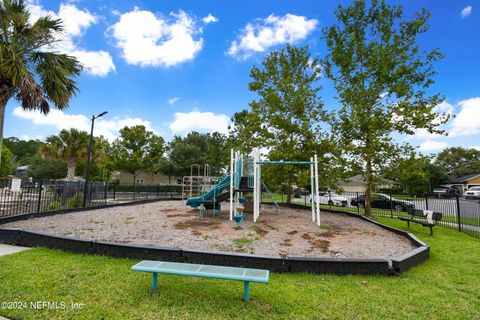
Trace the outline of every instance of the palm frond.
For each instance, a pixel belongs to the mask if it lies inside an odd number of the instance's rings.
[[[60,54],[49,52],[36,52],[30,56],[36,67],[35,71],[41,79],[42,87],[47,98],[50,100],[60,109],[66,108],[70,99],[79,91],[74,81],[74,77],[79,75],[82,69],[80,63],[73,57],[64,54]]]
[[[5,92],[9,92],[9,96],[2,97],[7,101],[13,95],[21,102],[24,109],[37,109],[46,114],[50,111],[50,102],[60,109],[66,108],[71,98],[79,91],[74,80],[80,73],[82,68],[76,58],[68,55],[51,52],[44,52],[46,47],[58,40],[58,33],[63,31],[62,21],[49,15],[39,18],[32,26],[29,22],[30,15],[23,0],[0,0],[1,4],[0,11],[0,78],[2,86],[7,86]]]
[[[0,46],[0,72],[2,75],[2,77],[9,77],[10,81],[13,86],[17,86],[20,82],[23,75],[28,72],[21,53],[13,46],[9,46],[2,43]]]

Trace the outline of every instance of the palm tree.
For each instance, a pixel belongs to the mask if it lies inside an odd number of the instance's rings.
[[[71,181],[75,178],[75,171],[79,160],[85,158],[87,153],[87,148],[89,140],[89,134],[84,131],[80,131],[73,128],[69,130],[61,130],[59,134],[50,136],[46,140],[46,144],[42,145],[39,150],[42,156],[53,159],[62,160],[66,161],[67,165],[67,175],[66,180]]]
[[[62,20],[48,16],[42,17],[32,24],[29,21],[30,15],[23,0],[1,0],[0,5],[0,154],[2,149],[4,120],[5,110],[8,101],[13,98],[20,102],[23,109],[28,110],[40,110],[44,115],[50,112],[50,102],[59,109],[67,108],[70,100],[78,91],[74,78],[79,75],[82,69],[81,65],[74,57],[52,51],[52,46],[59,38],[59,34],[63,32]]]

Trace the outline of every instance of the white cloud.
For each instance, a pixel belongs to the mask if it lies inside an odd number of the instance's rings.
[[[106,76],[110,72],[115,70],[115,66],[109,53],[102,50],[98,51],[92,51],[76,50],[71,53],[84,65],[84,66],[87,71],[91,74],[97,76]]]
[[[218,22],[219,20],[218,18],[214,16],[213,16],[210,12],[207,16],[202,18],[202,19],[205,24],[214,23]]]
[[[453,116],[455,108],[452,104],[448,103],[446,100],[441,103],[433,108],[432,112],[438,114],[437,118],[432,122],[434,123],[441,124],[445,119],[446,116]],[[428,129],[416,129],[415,134],[412,138],[416,138],[433,139],[443,135],[428,132]],[[447,130],[446,125],[440,125],[440,129]]]
[[[458,103],[460,107],[460,111],[453,120],[451,127],[450,136],[454,137],[459,136],[464,136],[480,134],[480,97],[474,97],[469,99],[463,100]]]
[[[180,98],[181,97],[174,97],[169,99],[168,98],[168,102],[170,105],[174,105]]]
[[[468,16],[472,13],[472,7],[470,6],[466,6],[468,7],[463,8],[461,12],[461,17],[464,18]]]
[[[432,111],[435,113],[445,113],[450,115],[453,114],[454,108],[454,106],[446,101],[445,99],[443,102],[433,108]]]
[[[448,147],[448,143],[444,142],[437,141],[431,140],[426,140],[420,144],[419,149],[420,151],[424,151],[426,152],[438,150]]]
[[[169,17],[155,16],[152,12],[135,8],[133,11],[122,14],[119,21],[110,28],[112,35],[116,39],[116,44],[122,51],[123,58],[130,64],[143,66],[168,67],[180,64],[194,59],[197,53],[202,49],[203,41],[201,37],[196,39],[195,36],[201,34],[202,30],[196,26],[195,20],[183,11],[181,10],[176,14],[170,12]]]
[[[178,133],[185,133],[192,130],[199,130],[201,131],[227,133],[228,131],[228,126],[230,121],[229,117],[223,114],[215,114],[211,112],[202,112],[195,110],[188,113],[174,113],[174,121],[170,124],[170,128],[173,132]]]
[[[475,149],[479,151],[480,151],[480,145],[478,146],[472,146],[469,148]]]
[[[304,16],[298,16],[289,13],[283,16],[276,16],[273,14],[264,19],[258,19],[253,23],[249,23],[241,30],[236,40],[233,41],[227,53],[232,56],[245,59],[257,52],[264,52],[271,47],[277,45],[285,43],[293,43],[304,39],[314,30],[318,23],[317,19],[308,19]]]
[[[85,131],[90,132],[90,128],[91,122],[90,118],[82,114],[67,114],[60,110],[52,109],[48,115],[44,115],[37,111],[25,111],[20,107],[16,107],[13,111],[13,115],[20,118],[32,121],[33,124],[39,126],[50,126],[55,128],[58,130],[74,128]],[[101,119],[95,120],[95,129],[94,134],[97,136],[103,136],[110,141],[112,141],[119,136],[119,130],[126,126],[143,125],[150,131],[156,132],[151,122],[137,117],[135,118],[120,118],[116,117],[110,120]]]
[[[97,51],[89,51],[79,46],[81,38],[90,26],[98,22],[99,18],[86,9],[84,10],[78,9],[73,3],[61,3],[58,13],[46,10],[36,1],[31,0],[28,4],[28,10],[31,12],[30,21],[34,22],[39,18],[43,16],[49,15],[54,18],[61,19],[63,23],[64,33],[57,35],[57,42],[51,47],[46,49],[58,51],[69,54],[76,57],[84,67],[86,72],[92,75],[99,76],[105,76],[109,73],[115,71],[115,66],[109,53],[103,50]]]
[[[58,18],[62,19],[64,28],[66,33],[72,37],[75,37],[83,35],[87,28],[94,24],[98,21],[98,18],[87,10],[81,10],[77,8],[74,4],[66,4],[62,3],[58,12]]]

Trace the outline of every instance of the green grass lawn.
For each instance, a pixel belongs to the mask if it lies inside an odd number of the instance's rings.
[[[138,261],[98,256],[72,254],[56,250],[35,249],[12,255],[0,257],[0,301],[42,301],[65,302],[68,310],[12,310],[0,309],[0,315],[15,319],[228,319],[255,319],[259,318],[300,319],[480,319],[480,241],[455,230],[437,227],[433,237],[428,235],[428,229],[413,225],[410,230],[431,246],[431,256],[429,260],[399,276],[347,276],[296,274],[272,274],[268,285],[251,284],[252,301],[246,305],[242,300],[244,285],[240,282],[160,275],[159,280],[159,292],[155,294],[150,293],[150,278],[147,274],[132,272],[128,269]],[[399,221],[379,217],[380,222],[402,229],[407,227]],[[84,304],[81,310],[72,311],[69,307],[71,302]]]

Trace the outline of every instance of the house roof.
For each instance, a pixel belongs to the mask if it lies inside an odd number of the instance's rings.
[[[480,173],[475,173],[467,175],[460,177],[459,177],[448,182],[451,183],[466,183],[470,180],[472,179],[480,176]]]

